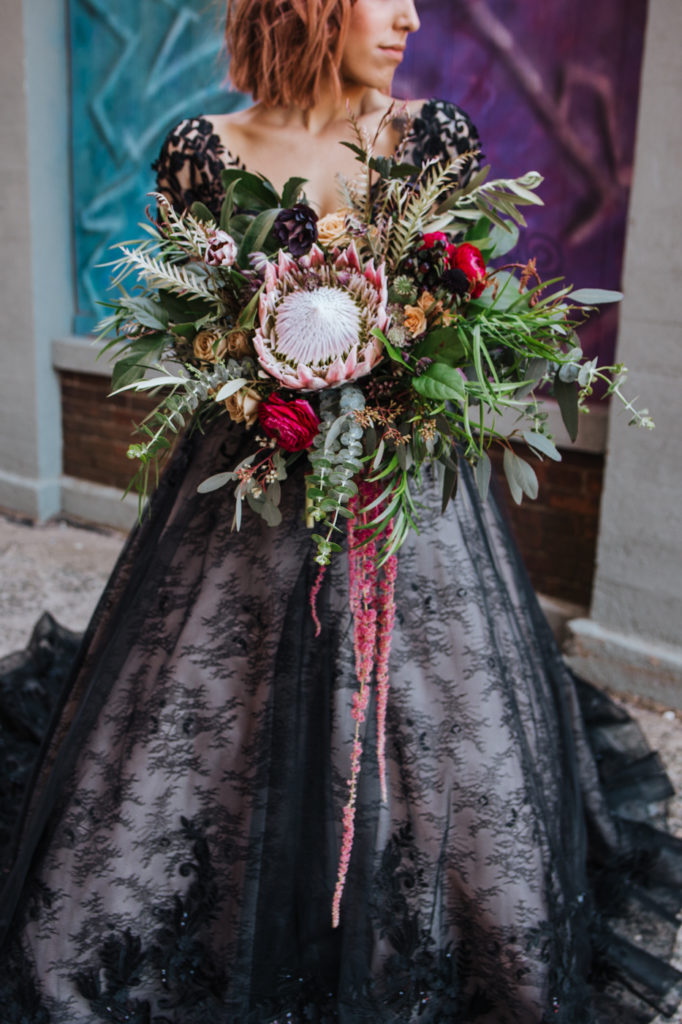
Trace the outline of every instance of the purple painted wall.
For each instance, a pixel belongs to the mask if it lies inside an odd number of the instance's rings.
[[[396,81],[396,94],[407,97],[434,96],[452,100],[469,112],[478,127],[493,177],[515,176],[533,168],[546,178],[540,192],[547,206],[528,215],[529,224],[516,255],[523,260],[535,254],[544,279],[561,274],[573,285],[619,288],[635,138],[640,74],[646,16],[646,0],[564,0],[563,4],[539,0],[417,0],[423,28],[412,40]],[[611,360],[618,318],[618,307],[608,307],[581,333],[587,350]]]

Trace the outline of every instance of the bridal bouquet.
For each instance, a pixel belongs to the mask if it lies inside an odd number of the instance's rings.
[[[356,723],[338,883],[332,912],[336,924],[352,844],[356,785],[361,756],[360,727],[366,716],[371,678],[376,677],[379,769],[385,791],[385,723],[396,554],[411,528],[417,528],[420,475],[427,464],[435,467],[441,482],[443,511],[456,492],[459,459],[472,463],[480,492],[485,498],[491,474],[489,447],[502,445],[505,476],[515,502],[538,494],[532,458],[561,460],[542,413],[541,396],[549,390],[557,399],[569,434],[575,439],[579,409],[599,380],[628,406],[634,423],[652,426],[646,411],[637,411],[622,393],[623,366],[603,367],[584,357],[575,331],[591,306],[621,298],[618,293],[578,290],[540,279],[534,259],[523,265],[505,261],[525,223],[520,208],[538,203],[539,174],[490,182],[485,169],[461,185],[475,153],[417,168],[405,161],[405,146],[393,158],[375,157],[375,144],[356,125],[354,151],[363,168],[357,179],[342,181],[339,211],[320,220],[305,202],[304,178],[289,179],[280,195],[265,178],[232,167],[221,172],[226,195],[218,221],[201,202],[180,214],[159,194],[157,218],[146,225],[149,239],[123,248],[114,273],[116,285],[136,271],[143,282],[127,293],[122,287],[101,330],[116,349],[113,390],[153,390],[161,400],[139,429],[145,437],[128,451],[141,464],[136,482],[144,495],[151,473],[182,428],[201,429],[211,417],[226,416],[253,430],[252,450],[242,462],[203,481],[200,492],[230,485],[234,488],[234,528],[240,528],[244,503],[274,527],[280,522],[280,492],[294,461],[307,459],[307,512],[321,572],[312,594],[312,610],[323,572],[347,531],[358,687],[351,710]],[[500,416],[510,409],[518,416],[512,433],[498,430]],[[519,456],[511,442],[523,442],[530,458]]]

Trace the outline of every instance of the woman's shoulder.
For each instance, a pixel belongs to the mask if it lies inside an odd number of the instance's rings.
[[[226,152],[212,120],[204,115],[183,119],[169,131],[163,142],[159,156],[152,166],[152,170],[156,173],[157,191],[162,192],[177,209],[185,209],[198,199],[210,208],[219,207],[222,188],[220,173],[225,167],[234,162]]]
[[[437,98],[430,98],[411,101],[407,104],[411,121],[408,136],[408,142],[413,162],[419,164],[435,159],[450,159],[470,153],[477,164],[481,161],[481,144],[479,132],[471,117],[458,105],[450,101]]]

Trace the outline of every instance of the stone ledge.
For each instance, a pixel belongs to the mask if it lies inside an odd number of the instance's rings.
[[[22,514],[33,520],[44,521],[59,512],[59,479],[55,477],[39,479],[21,475],[0,468],[0,507]]]
[[[577,618],[567,622],[567,634],[563,649],[564,658],[576,674],[595,684],[618,692],[635,694],[652,699],[669,707],[682,708],[682,647],[666,644],[635,635],[627,635],[587,618]]]
[[[94,338],[90,336],[71,336],[52,340],[52,362],[55,370],[85,373],[105,377],[110,377],[112,368],[108,358],[104,356],[98,360],[97,357],[102,348],[101,344],[96,343]]]
[[[65,476],[60,479],[61,491],[61,514],[71,520],[92,523],[126,531],[132,527],[137,519],[138,505],[137,496],[130,494],[123,498],[120,489]]]

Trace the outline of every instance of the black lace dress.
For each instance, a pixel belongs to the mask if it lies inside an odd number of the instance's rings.
[[[85,637],[46,738],[14,841],[1,910],[6,936],[1,1020],[15,1024],[95,1024],[103,1021],[142,1024],[441,1024],[642,1023],[677,1005],[681,977],[667,965],[681,900],[682,844],[654,827],[651,802],[668,793],[666,776],[630,721],[596,692],[575,682],[561,661],[495,503],[481,504],[465,471],[456,503],[441,518],[436,484],[428,481],[422,532],[400,551],[387,730],[388,802],[381,802],[371,715],[367,721],[354,848],[337,930],[330,923],[352,739],[351,697],[356,688],[346,561],[337,558],[317,599],[323,634],[316,639],[307,600],[316,572],[303,515],[303,479],[295,476],[284,490],[282,525],[272,530],[253,515],[233,534],[227,493],[197,494],[198,482],[241,458],[250,436],[224,419],[186,439],[174,455],[143,524],[133,531]],[[199,198],[214,210],[221,200],[218,173],[227,160],[209,120],[186,121],[169,136],[158,165],[159,182],[180,206]],[[410,141],[414,160],[469,148],[477,138],[465,114],[446,103],[428,103]]]

